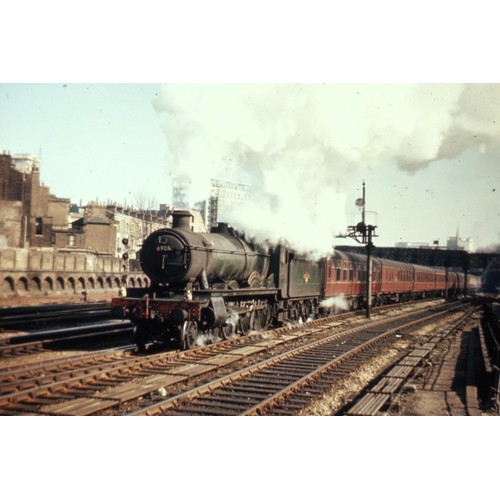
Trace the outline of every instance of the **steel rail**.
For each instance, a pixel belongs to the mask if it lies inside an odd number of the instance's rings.
[[[228,385],[249,375],[261,372],[265,368],[272,367],[282,362],[322,346],[337,342],[354,334],[360,334],[366,331],[392,323],[400,322],[402,318],[389,318],[352,328],[342,332],[338,332],[324,339],[317,340],[305,346],[301,346],[287,352],[275,356],[267,360],[262,361],[200,386],[172,397],[167,400],[130,413],[130,415],[152,415],[172,409],[173,411],[180,404],[208,394],[217,389]],[[291,387],[299,386],[311,377],[315,376],[333,363],[338,363],[339,358],[346,359],[354,353],[349,352],[343,354],[307,375],[279,390],[259,403],[240,413],[241,415],[248,414],[254,414],[289,391]],[[446,310],[431,314],[408,323],[398,325],[382,336],[385,336],[396,333],[404,328],[410,328],[424,321],[428,321],[437,316],[448,313],[450,308]],[[358,353],[372,344],[382,334],[378,333],[376,337],[355,348]],[[422,311],[417,311],[412,316],[422,314]]]
[[[46,396],[50,399],[57,399],[59,394],[62,399],[68,400],[71,396],[71,390],[77,396],[83,392],[99,391],[99,386],[105,385],[108,389],[112,387],[118,388],[119,382],[130,381],[136,387],[141,384],[140,377],[146,377],[153,372],[166,375],[172,377],[166,364],[183,365],[197,364],[206,368],[205,373],[209,371],[216,371],[219,367],[228,365],[252,355],[256,351],[251,347],[261,342],[260,337],[244,336],[182,352],[164,352],[137,358],[132,358],[125,363],[116,361],[117,364],[94,367],[80,367],[72,372],[65,370],[64,374],[52,373],[42,373],[35,379],[35,383],[23,381],[18,388],[7,394],[0,396],[0,411],[2,402],[15,412],[12,405],[20,404],[20,412],[23,400],[36,404],[35,398],[43,400]],[[316,334],[335,326],[339,326],[339,317],[335,316],[293,326],[293,328],[285,327],[273,332],[290,333],[300,330],[299,338],[309,334]],[[210,363],[214,352],[216,358],[228,353],[230,360],[220,365]],[[196,375],[182,376],[182,380],[186,383]],[[287,342],[294,339],[284,338],[280,342]],[[386,318],[381,321],[391,321],[395,318]],[[86,389],[73,389],[87,385]],[[133,398],[129,395],[129,399],[122,399],[121,401],[128,401]],[[260,352],[269,349],[260,347]],[[371,322],[367,327],[378,323]],[[40,401],[40,405],[47,404]],[[231,346],[237,349],[230,350]],[[145,393],[149,392],[144,388]],[[100,381],[97,385],[93,384]]]
[[[15,355],[23,354],[46,350],[59,346],[66,345],[77,344],[83,341],[87,342],[91,340],[102,339],[108,336],[118,337],[131,334],[133,331],[133,325],[122,327],[115,325],[111,325],[106,329],[101,329],[97,331],[93,331],[77,335],[64,336],[33,341],[0,345],[0,359]]]

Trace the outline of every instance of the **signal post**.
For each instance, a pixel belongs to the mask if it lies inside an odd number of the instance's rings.
[[[369,224],[366,224],[365,215],[366,200],[365,195],[365,183],[363,180],[363,197],[357,199],[355,203],[362,211],[362,220],[354,226],[348,226],[348,236],[354,239],[359,243],[366,245],[367,261],[366,298],[367,302],[366,309],[366,318],[371,318],[372,298],[372,249],[373,247],[372,238],[377,237],[375,233],[377,226]]]

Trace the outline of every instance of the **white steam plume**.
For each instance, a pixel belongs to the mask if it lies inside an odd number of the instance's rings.
[[[342,311],[346,311],[350,309],[350,305],[343,294],[338,296],[332,297],[325,299],[320,303],[320,307],[327,309],[331,309],[337,312]]]
[[[165,131],[170,155],[172,175],[188,174],[192,181],[192,202],[206,199],[210,177],[252,184],[253,202],[228,210],[224,215],[227,222],[261,239],[286,240],[298,251],[330,252],[334,235],[345,230],[345,198],[339,191],[339,182],[349,167],[360,166],[379,167],[393,161],[409,171],[424,167],[436,159],[457,156],[469,147],[485,148],[500,143],[500,85],[421,84],[415,85],[352,85],[338,84],[324,85],[258,84],[259,85],[164,85],[155,106],[158,111],[166,113]]]

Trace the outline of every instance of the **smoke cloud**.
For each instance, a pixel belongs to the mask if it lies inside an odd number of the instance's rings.
[[[157,111],[166,115],[164,128],[168,144],[169,166],[173,177],[182,174],[191,177],[191,202],[207,199],[210,177],[252,184],[253,201],[229,209],[218,218],[260,239],[286,241],[298,251],[330,252],[334,241],[334,235],[345,231],[345,196],[342,192],[342,178],[356,167],[378,168],[394,161],[403,169],[411,172],[425,167],[437,159],[455,157],[473,146],[483,151],[500,142],[500,85],[429,84],[407,85],[288,84],[175,85],[164,85],[155,104]]]

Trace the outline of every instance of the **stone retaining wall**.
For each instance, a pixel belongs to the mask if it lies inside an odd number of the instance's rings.
[[[126,279],[126,286],[133,287],[149,287],[149,279],[139,270],[137,261],[127,261],[128,270],[123,268],[124,260],[115,257],[83,253],[60,252],[49,249],[27,249],[5,248],[0,250],[0,297],[19,296],[81,293],[84,289],[90,292],[111,291],[120,287],[122,280]]]

